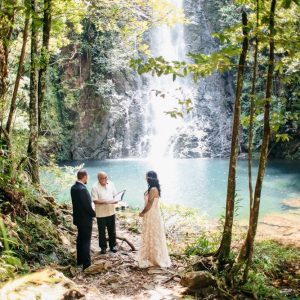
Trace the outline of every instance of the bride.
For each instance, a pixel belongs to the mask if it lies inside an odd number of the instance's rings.
[[[152,171],[146,172],[146,180],[148,184],[148,190],[144,194],[145,206],[141,213],[138,215],[143,218],[142,238],[140,251],[139,252],[139,267],[146,268],[151,266],[168,267],[172,264],[171,263],[167,248],[164,226],[159,206],[159,200],[161,191],[159,181],[156,172]]]

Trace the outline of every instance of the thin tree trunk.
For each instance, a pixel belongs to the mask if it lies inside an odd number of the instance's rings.
[[[5,50],[2,39],[2,37],[0,37],[1,38],[0,43],[0,98],[2,102],[3,98],[3,97],[5,93],[5,80],[7,76],[7,63],[6,59]]]
[[[5,101],[4,97],[6,88],[5,81],[5,79],[7,75],[7,63],[5,60],[5,50],[3,45],[2,36],[0,36],[0,146],[2,146],[2,144],[7,144],[7,138],[8,136],[6,131],[3,127],[3,123],[5,108]],[[0,25],[2,25],[1,22]]]
[[[240,122],[241,106],[241,98],[243,85],[244,73],[248,48],[248,39],[247,14],[244,12],[242,12],[243,36],[244,36],[243,40],[242,49],[239,60],[237,83],[236,92],[235,102],[233,123],[232,130],[231,149],[230,158],[228,180],[227,188],[226,211],[225,222],[222,237],[221,243],[218,252],[218,260],[221,268],[226,260],[227,261],[229,257],[231,244],[232,234],[232,230],[234,214],[234,205],[236,189],[236,165],[237,157],[238,139]]]
[[[7,88],[6,85],[6,80],[8,73],[8,65],[9,45],[13,29],[15,16],[15,9],[16,1],[12,0],[5,3],[1,3],[0,8],[1,12],[0,17],[0,128],[1,126],[0,135],[0,141],[7,145],[9,142],[7,139],[8,135],[3,125],[3,120],[5,108],[5,102],[6,104],[5,96]],[[2,132],[4,135],[4,140],[2,137]]]
[[[250,107],[250,123],[249,127],[248,160],[248,169],[249,191],[250,203],[250,207],[249,228],[251,224],[251,217],[253,209],[253,198],[252,175],[252,152],[253,130],[254,117],[255,105],[255,91],[256,87],[257,67],[258,45],[258,38],[256,35],[255,42],[255,47],[254,60],[252,80],[251,97],[250,95],[251,100]],[[244,243],[239,254],[238,258],[238,262],[240,262],[244,260],[248,255],[249,245],[249,239],[247,238]],[[259,0],[258,2],[257,0],[257,8],[258,6]],[[258,29],[258,25],[257,23],[257,27]]]
[[[16,1],[13,0],[7,3],[8,7],[2,7],[0,8],[2,12],[0,18],[0,58],[1,56],[0,63],[0,98],[4,95],[6,91],[6,87],[5,80],[7,76],[8,72],[8,62],[9,48],[9,44],[11,37],[13,29],[15,16],[15,7]]]
[[[270,32],[269,45],[269,55],[268,70],[266,88],[266,98],[264,108],[264,125],[262,145],[260,154],[260,158],[258,172],[254,194],[254,198],[247,235],[244,246],[243,246],[239,255],[238,262],[241,266],[241,263],[246,262],[243,278],[244,282],[247,280],[249,268],[252,260],[254,247],[254,240],[256,235],[259,213],[261,192],[265,171],[267,160],[268,152],[268,148],[270,133],[270,105],[272,93],[272,85],[274,66],[274,40],[275,30],[274,26],[275,22],[275,16],[276,0],[272,0],[271,5],[270,11],[269,28]]]
[[[26,16],[25,23],[23,31],[23,41],[19,62],[16,78],[14,88],[13,94],[11,102],[9,114],[6,126],[6,131],[10,136],[12,123],[14,116],[14,115],[16,108],[16,104],[17,94],[21,77],[22,75],[23,65],[26,51],[26,47],[28,36],[28,34],[29,22],[30,18],[28,14]]]
[[[38,26],[36,18],[37,18],[36,13],[37,13],[36,4],[36,0],[31,0],[32,21],[31,36],[31,59],[30,82],[30,103],[29,108],[30,126],[29,124],[30,132],[28,149],[27,151],[29,160],[28,162],[30,175],[34,184],[39,184],[39,174],[38,151],[38,39]]]
[[[252,175],[252,149],[253,133],[253,129],[255,106],[255,96],[257,72],[257,67],[258,47],[259,43],[257,34],[256,32],[255,39],[254,62],[253,66],[252,79],[251,93],[250,98],[250,119],[249,130],[248,153],[248,169],[249,191],[250,204],[249,206],[250,210],[249,219],[249,229],[251,225],[252,214],[253,208],[253,198]],[[241,268],[243,264],[246,260],[249,254],[250,247],[251,241],[251,236],[249,232],[242,246],[238,256],[237,261],[232,271],[233,276]],[[256,30],[259,26],[259,0],[256,0]]]
[[[268,149],[270,134],[270,106],[272,98],[272,83],[274,68],[274,51],[275,47],[274,43],[275,29],[275,18],[276,0],[272,0],[271,4],[269,28],[270,32],[269,53],[268,74],[267,78],[266,95],[266,102],[264,106],[264,125],[263,138],[260,158],[258,172],[255,189],[253,206],[252,219],[252,223],[250,228],[249,226],[249,231],[251,231],[251,238],[250,249],[246,267],[245,269],[248,273],[249,266],[252,260],[253,253],[254,247],[254,241],[256,234],[259,214],[260,202],[262,186],[263,181],[266,167],[268,154]]]
[[[249,186],[250,212],[250,216],[251,214],[253,203],[253,196],[252,175],[252,154],[253,144],[252,146],[253,140],[253,127],[254,121],[255,105],[256,89],[257,69],[258,51],[258,47],[259,43],[257,34],[256,32],[255,39],[255,45],[254,60],[252,78],[252,83],[250,99],[250,116],[249,131],[248,152],[248,176]],[[259,0],[257,0],[256,3],[256,28],[258,31],[259,23]]]
[[[51,18],[52,0],[44,0],[44,6],[43,29],[43,37],[41,55],[41,66],[39,71],[38,94],[38,117],[39,131],[41,130],[42,114],[42,107],[44,100],[46,92],[46,79],[47,71],[49,60],[49,44],[51,25]]]

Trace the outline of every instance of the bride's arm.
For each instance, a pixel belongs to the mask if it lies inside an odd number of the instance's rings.
[[[148,199],[147,203],[142,212],[140,212],[139,216],[142,217],[150,210],[153,204],[154,199],[159,197],[158,191],[157,188],[153,187],[155,188],[151,188],[148,198]]]

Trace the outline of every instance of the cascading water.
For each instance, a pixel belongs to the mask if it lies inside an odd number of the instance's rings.
[[[182,158],[213,157],[223,157],[228,155],[230,147],[230,142],[232,103],[234,93],[232,87],[232,79],[229,74],[215,73],[208,77],[199,79],[195,84],[190,77],[178,78],[173,82],[171,76],[164,75],[160,77],[148,76],[148,86],[143,88],[147,98],[144,113],[143,134],[141,141],[142,157],[147,153],[149,158],[169,157]],[[212,36],[212,31],[207,13],[204,9],[204,0],[173,0],[172,3],[179,8],[183,8],[187,17],[191,22],[187,25],[179,24],[173,27],[163,26],[152,29],[150,37],[150,46],[153,57],[162,56],[169,61],[187,61],[187,52],[210,53],[218,49],[218,45]],[[165,111],[172,111],[177,105],[178,100],[185,100],[192,99],[194,110],[183,118],[172,119]]]
[[[216,73],[209,77],[199,79],[195,84],[190,77],[178,78],[173,82],[171,75],[156,77],[150,75],[138,76],[132,72],[121,72],[118,67],[113,73],[114,91],[107,100],[109,111],[105,113],[100,105],[102,100],[89,101],[88,92],[82,94],[83,108],[89,108],[88,112],[84,112],[80,127],[76,134],[79,138],[74,139],[71,152],[74,159],[101,158],[152,157],[156,159],[164,157],[185,158],[212,157],[227,157],[230,149],[232,102],[234,92],[232,86],[232,76],[228,73],[220,74]],[[210,53],[218,49],[218,44],[211,35],[214,30],[210,22],[210,15],[214,4],[204,0],[172,0],[173,4],[180,8],[184,7],[184,11],[190,23],[186,25],[177,25],[172,28],[165,26],[153,29],[149,34],[149,41],[153,56],[161,56],[170,61],[174,60],[181,61],[187,60],[186,53]],[[165,111],[171,111],[178,106],[177,100],[192,99],[194,109],[183,118],[172,119]],[[89,127],[89,134],[84,130]]]
[[[149,147],[148,158],[173,157],[173,145],[180,130],[186,126],[187,122],[187,118],[184,119],[180,117],[174,118],[165,112],[174,111],[178,106],[178,100],[193,99],[192,90],[192,86],[186,78],[178,78],[173,82],[172,75],[166,76],[164,75],[160,77],[149,77],[149,98],[146,113],[146,130]],[[151,53],[155,57],[161,56],[170,61],[181,61],[186,60],[186,52],[184,36],[184,27],[181,23],[171,27],[165,25],[155,28],[151,31],[150,44]],[[173,0],[172,3],[178,8],[182,8],[182,0]]]

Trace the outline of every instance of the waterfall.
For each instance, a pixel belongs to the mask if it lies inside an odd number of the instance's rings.
[[[162,75],[161,77],[147,76],[148,83],[144,90],[147,99],[144,111],[144,116],[142,144],[144,149],[143,154],[147,153],[149,158],[173,157],[178,158],[219,157],[223,157],[228,155],[230,147],[232,104],[234,93],[231,73],[220,74],[215,73],[208,77],[200,78],[195,84],[191,77],[177,78],[173,83],[171,75]],[[213,31],[205,5],[211,5],[202,0],[174,0],[170,1],[179,8],[183,9],[187,17],[191,22],[186,25],[178,24],[172,27],[162,26],[152,29],[150,36],[150,48],[154,57],[161,56],[170,61],[187,61],[186,53],[190,52],[197,53],[210,53],[218,49],[218,44],[212,36]],[[192,112],[182,118],[172,119],[165,111],[175,110],[178,100],[192,99],[193,107]]]
[[[171,158],[227,157],[230,150],[231,123],[232,107],[234,91],[232,87],[232,75],[215,73],[208,77],[199,79],[196,83],[189,76],[172,81],[172,75],[153,76],[149,74],[138,76],[132,72],[124,73],[118,70],[114,73],[115,91],[108,100],[109,106],[109,111],[106,115],[98,109],[97,102],[85,101],[90,104],[94,115],[86,115],[91,134],[87,135],[82,134],[73,147],[73,157],[77,159],[84,158],[97,158],[146,157],[150,159]],[[183,9],[190,23],[185,25],[179,24],[172,27],[164,26],[153,28],[148,34],[147,39],[154,57],[161,56],[170,61],[187,61],[186,53],[210,53],[218,49],[218,45],[215,39],[211,35],[213,31],[210,21],[210,14],[214,4],[203,0],[172,0],[173,4]],[[175,119],[164,112],[179,108],[178,101],[191,98],[193,109],[190,113]],[[93,123],[102,125],[92,126]]]
[[[231,119],[234,94],[232,73],[219,74],[215,73],[209,77],[201,78],[195,84],[190,77],[178,78],[173,82],[172,75],[164,75],[157,77],[148,74],[140,76],[122,65],[114,66],[116,56],[113,52],[109,60],[112,65],[110,78],[108,83],[114,87],[111,94],[103,100],[88,84],[81,94],[81,106],[83,110],[79,124],[75,129],[71,149],[73,159],[94,159],[135,157],[161,158],[165,157],[186,158],[211,157],[227,157],[230,151]],[[211,34],[214,30],[211,17],[215,9],[213,1],[197,0],[172,0],[173,5],[183,9],[190,23],[171,27],[165,26],[154,28],[146,34],[153,56],[162,56],[167,60],[187,61],[186,53],[210,53],[218,49],[218,44]],[[170,111],[179,106],[178,100],[192,99],[194,109],[182,118],[173,119],[164,111]],[[71,69],[65,74],[73,74]]]
[[[185,127],[187,118],[184,119],[180,117],[174,118],[165,112],[174,111],[175,107],[179,109],[178,100],[192,99],[192,88],[187,78],[177,78],[174,82],[171,75],[162,75],[161,77],[153,76],[148,76],[149,82],[148,88],[149,90],[149,97],[146,112],[146,131],[149,147],[148,158],[152,158],[173,157],[173,146],[179,131]],[[181,61],[186,60],[186,50],[184,36],[184,27],[181,23],[172,27],[164,25],[152,29],[150,37],[150,46],[151,52],[154,57],[162,56],[169,61]],[[182,0],[170,1],[178,8],[182,8]]]
[[[221,74],[215,73],[208,77],[201,78],[195,83],[190,76],[184,77],[177,77],[174,82],[171,75],[163,75],[159,77],[146,74],[136,80],[137,85],[130,104],[124,121],[127,125],[122,127],[126,132],[123,144],[122,157],[144,157],[157,160],[164,158],[184,158],[223,157],[228,156],[230,149],[231,123],[232,106],[234,93],[232,77],[229,73]],[[172,27],[165,25],[153,28],[149,33],[148,40],[153,57],[163,56],[167,61],[187,61],[187,53],[210,53],[219,49],[218,43],[212,36],[213,29],[210,20],[210,12],[214,5],[203,0],[174,0],[170,1],[179,9],[183,9],[190,23],[186,24],[178,24]],[[175,119],[165,112],[181,109],[177,101],[191,99],[193,108],[191,112]],[[126,89],[126,93],[128,96],[130,90]]]

